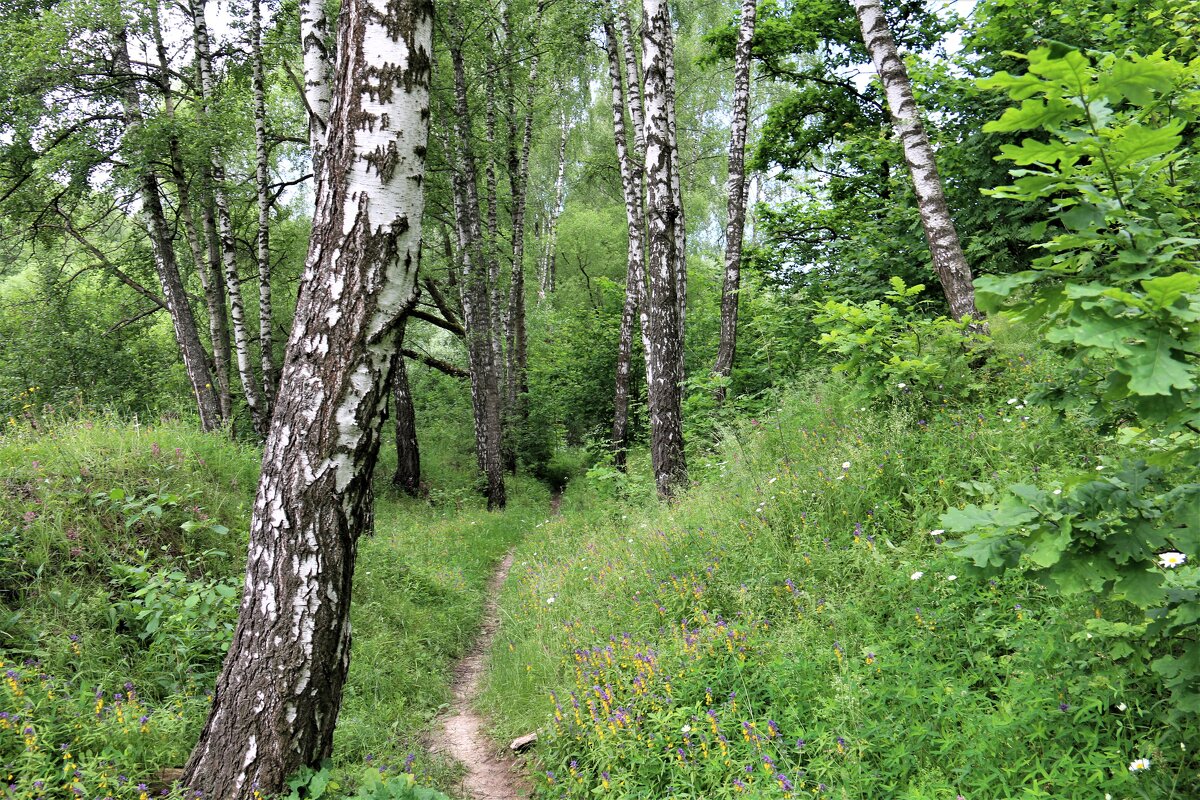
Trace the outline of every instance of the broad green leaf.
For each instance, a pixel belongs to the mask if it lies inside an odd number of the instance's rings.
[[[1013,291],[1022,286],[1032,284],[1043,277],[1039,272],[1028,270],[1008,275],[984,275],[977,277],[973,282],[978,295],[987,295],[998,299],[1008,297]]]
[[[1025,138],[1020,145],[1002,145],[1000,149],[1003,159],[1013,161],[1016,165],[1027,166],[1033,164],[1041,164],[1050,165],[1054,164],[1070,155],[1070,147],[1059,141],[1041,142],[1031,138]]]
[[[1173,62],[1139,59],[1132,61],[1121,60],[1115,63],[1110,74],[1102,77],[1098,83],[1098,91],[1116,102],[1126,98],[1138,105],[1144,106],[1152,102],[1154,95],[1167,92],[1172,88],[1177,67]]]
[[[1071,542],[1071,528],[1069,522],[1064,520],[1057,532],[1044,534],[1038,537],[1026,551],[1027,555],[1033,563],[1042,568],[1049,568],[1060,561]]]
[[[1119,169],[1128,165],[1167,154],[1179,146],[1182,140],[1180,133],[1184,126],[1181,120],[1173,120],[1162,127],[1154,128],[1134,123],[1124,128],[1121,137],[1115,140],[1109,152],[1111,162],[1114,169]]]
[[[1019,108],[1008,108],[999,120],[989,122],[983,126],[983,132],[1009,132],[1027,130],[1036,130],[1053,127],[1062,122],[1079,118],[1083,111],[1078,107],[1058,98],[1051,97],[1045,100],[1033,99],[1024,100]]]
[[[1134,568],[1121,571],[1115,591],[1118,596],[1141,608],[1151,608],[1161,604],[1163,599],[1162,576],[1160,572],[1154,569],[1144,569]]]
[[[1068,210],[1059,214],[1059,219],[1067,228],[1077,231],[1091,231],[1103,226],[1105,222],[1105,215],[1102,209],[1088,203],[1080,203]]]
[[[1200,288],[1200,274],[1185,272],[1179,272],[1174,274],[1142,281],[1141,285],[1148,298],[1161,308],[1167,308],[1174,304],[1181,296],[1195,292]]]
[[[1169,330],[1154,330],[1144,344],[1136,348],[1130,356],[1121,361],[1129,378],[1128,390],[1139,395],[1170,395],[1172,389],[1184,390],[1194,388],[1195,384],[1192,378],[1193,365],[1176,359],[1173,353],[1178,347],[1178,343]]]

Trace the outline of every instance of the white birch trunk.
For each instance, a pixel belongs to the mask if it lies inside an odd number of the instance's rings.
[[[277,378],[274,357],[272,293],[269,235],[270,211],[268,153],[266,139],[266,92],[262,45],[262,18],[260,0],[252,0],[252,81],[255,136],[255,179],[258,213],[256,243],[259,295],[259,331],[261,370],[263,393],[263,417],[269,419],[274,399]]]
[[[953,317],[958,320],[968,316],[978,320],[980,316],[975,306],[972,276],[948,207],[935,159],[914,98],[907,70],[899,54],[879,0],[852,0],[863,32],[863,39],[883,86],[896,133],[901,142],[913,182],[921,219],[931,253],[934,269],[942,285]]]
[[[357,539],[372,528],[371,484],[402,319],[415,299],[428,120],[433,8],[427,0],[346,0],[340,17],[338,59],[329,123],[330,136],[317,186],[313,233],[283,367],[276,411],[267,441],[251,527],[246,583],[238,623],[200,739],[185,769],[182,783],[206,797],[236,800],[276,795],[299,766],[317,766],[330,752],[350,655],[350,596]]]

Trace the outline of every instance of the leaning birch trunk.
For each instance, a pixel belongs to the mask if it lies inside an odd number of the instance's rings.
[[[735,67],[732,126],[728,161],[729,173],[726,188],[728,195],[724,282],[722,294],[719,343],[714,366],[714,375],[720,378],[729,378],[735,357],[740,285],[740,270],[742,257],[747,195],[745,173],[744,153],[747,136],[751,63],[751,44],[754,31],[756,12],[756,0],[743,0],[739,33],[734,56]],[[715,389],[716,403],[721,405],[726,398],[727,384],[722,383]]]
[[[211,365],[209,371],[217,397],[222,421],[231,419],[232,403],[229,388],[229,370],[230,358],[227,317],[225,311],[224,284],[218,272],[212,271],[193,213],[180,142],[173,128],[168,140],[171,178],[177,193],[178,214],[201,285],[206,305],[211,348]],[[165,115],[173,125],[175,121],[175,99],[170,82],[171,71],[163,36],[158,1],[148,4],[159,69],[159,77]]]
[[[670,128],[668,69],[669,50],[665,43],[672,34],[666,0],[643,0],[642,63],[645,81],[645,157],[647,204],[650,371],[648,386],[651,433],[651,454],[657,489],[660,497],[669,498],[686,483],[687,476],[683,442],[680,371],[682,361],[677,240],[677,220],[679,213],[672,178],[672,138]]]
[[[625,471],[629,436],[628,426],[629,418],[633,328],[639,314],[644,286],[644,234],[645,218],[642,202],[642,165],[630,155],[625,120],[626,96],[622,79],[622,67],[616,31],[611,20],[606,19],[604,25],[612,98],[614,137],[622,181],[628,230],[626,295],[619,330],[614,399],[614,418],[611,435],[614,463],[617,469]]]
[[[421,493],[420,484],[421,479],[419,445],[416,431],[415,410],[407,376],[406,359],[401,355],[397,355],[395,369],[392,378],[392,394],[393,414],[395,421],[395,442],[397,454],[397,466],[391,480],[392,484],[411,496],[416,497]],[[402,348],[403,343],[404,327],[402,322],[396,339]]]
[[[897,135],[901,142],[913,181],[921,220],[930,249],[934,269],[943,288],[953,317],[960,320],[965,317],[981,318],[975,306],[971,269],[967,263],[946,200],[933,152],[919,114],[906,68],[899,54],[879,0],[853,0],[865,43],[883,86]]]
[[[255,178],[258,213],[256,243],[259,295],[259,330],[261,371],[263,394],[263,416],[269,420],[278,378],[274,358],[272,294],[269,234],[270,208],[268,155],[266,137],[265,79],[262,46],[262,26],[260,0],[252,0],[252,78],[256,165]]]
[[[266,445],[251,525],[247,575],[239,618],[201,735],[181,781],[207,798],[235,800],[277,795],[300,766],[317,766],[329,756],[349,662],[351,589],[357,540],[372,529],[372,480],[398,340],[397,328],[415,298],[428,120],[433,8],[428,1],[345,0],[341,12],[329,141],[317,185],[312,238],[282,370],[276,411]]]
[[[142,216],[148,230],[155,267],[163,294],[163,299],[171,318],[176,340],[196,402],[202,429],[206,431],[216,430],[221,424],[220,406],[208,370],[207,354],[204,350],[175,257],[174,247],[162,204],[158,179],[150,165],[142,164],[139,179],[142,201]],[[140,100],[129,57],[127,32],[122,28],[114,38],[114,65],[118,73],[127,77],[122,98],[128,141],[137,142],[137,130],[143,121],[140,109]],[[131,161],[142,161],[143,154],[137,153]]]
[[[215,149],[209,155],[211,164],[212,184],[219,243],[232,325],[237,367],[245,401],[250,411],[255,433],[265,437],[268,420],[251,357],[250,341],[245,318],[245,310],[236,254],[232,221],[225,189],[225,170]],[[197,64],[200,81],[200,114],[207,120],[209,113],[208,104],[213,96],[214,85],[207,25],[205,18],[206,0],[193,0],[192,10]]]
[[[476,439],[477,463],[487,482],[486,495],[489,510],[502,509],[506,503],[502,450],[501,392],[497,365],[494,358],[487,265],[483,253],[483,238],[477,182],[477,168],[471,141],[471,124],[461,43],[450,43],[450,50],[454,75],[455,117],[458,163],[454,170],[454,207],[461,265],[460,289],[471,379],[472,401]]]

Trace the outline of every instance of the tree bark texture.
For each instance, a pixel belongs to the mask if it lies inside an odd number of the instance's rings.
[[[208,369],[208,362],[175,257],[171,233],[162,204],[158,177],[149,165],[141,164],[139,181],[142,198],[142,215],[149,234],[154,262],[166,306],[171,318],[176,340],[196,402],[202,429],[210,432],[221,425],[220,405]],[[140,100],[129,57],[127,32],[123,29],[116,34],[114,44],[114,65],[118,73],[127,77],[122,100],[127,124],[127,134],[132,142],[137,140],[136,130],[142,123]],[[143,154],[135,153],[132,162],[141,161]]]
[[[606,19],[604,25],[612,98],[614,137],[622,181],[628,230],[626,291],[619,332],[615,377],[614,416],[611,437],[614,465],[621,470],[625,470],[629,436],[629,409],[634,326],[639,316],[645,280],[645,257],[644,236],[645,216],[642,201],[643,166],[629,151],[625,114],[627,104],[622,75],[620,45],[613,21]]]
[[[325,139],[331,96],[331,61],[329,51],[329,26],[325,0],[299,0],[301,47],[303,60],[304,99],[308,114],[310,147],[313,176],[321,175],[321,160]]]
[[[250,339],[245,317],[245,308],[238,269],[232,220],[225,188],[225,168],[215,148],[210,153],[213,197],[215,206],[219,246],[230,310],[237,367],[245,401],[250,411],[255,433],[261,437],[266,436],[267,420],[259,383],[252,361]],[[197,68],[200,79],[200,114],[207,122],[210,112],[209,104],[213,96],[215,83],[213,78],[210,47],[206,19],[206,0],[193,0],[191,8],[193,20]]]
[[[329,139],[317,185],[313,232],[283,366],[276,409],[267,442],[251,526],[247,575],[239,619],[200,739],[185,769],[182,783],[208,797],[235,800],[280,792],[287,777],[303,765],[316,765],[330,754],[350,652],[350,593],[357,540],[373,526],[370,489],[398,342],[397,328],[415,298],[428,124],[433,5],[425,0],[346,0],[341,9]]]
[[[535,96],[538,72],[538,57],[535,53],[531,61],[526,97],[526,108],[521,128],[520,149],[517,148],[517,119],[515,105],[515,77],[510,74],[510,85],[514,86],[509,97],[509,139],[508,166],[511,196],[512,256],[506,327],[506,351],[508,362],[506,372],[506,403],[514,414],[519,414],[524,407],[518,400],[527,390],[527,337],[525,313],[525,265],[526,209],[530,154],[532,145]]]
[[[861,26],[864,41],[883,86],[897,135],[901,142],[913,181],[922,223],[930,249],[934,269],[941,283],[953,317],[957,320],[967,316],[981,318],[975,306],[972,276],[950,213],[936,164],[935,156],[919,114],[906,68],[899,54],[880,0],[852,0]]]
[[[677,368],[677,378],[682,383],[685,373],[684,360],[686,340],[687,281],[687,234],[682,184],[682,172],[677,132],[674,54],[674,37],[667,6],[667,26],[662,42],[665,51],[667,111],[667,128],[670,147],[671,169],[671,188],[676,215],[674,219],[675,231],[675,254],[676,300],[678,307],[677,321],[680,343]]]
[[[407,375],[406,360],[402,354],[396,358],[395,370],[392,377],[392,396],[393,414],[395,421],[395,442],[397,454],[397,466],[392,478],[392,484],[411,496],[419,496],[421,492],[421,477],[419,447],[416,429],[415,411]],[[403,323],[397,337],[402,346],[404,332]]]
[[[269,192],[270,179],[266,135],[266,95],[262,40],[262,18],[260,0],[251,0],[252,12],[252,84],[255,137],[255,180],[258,214],[255,244],[259,293],[259,337],[264,417],[269,419],[278,378],[274,357],[272,293],[269,230],[271,202]]]
[[[728,178],[726,188],[728,194],[724,281],[722,294],[719,343],[714,366],[714,375],[725,379],[731,375],[736,348],[741,262],[742,258],[747,196],[744,155],[747,136],[750,92],[751,48],[756,16],[756,0],[743,0],[738,38],[734,57],[735,69],[731,136],[728,160]],[[727,386],[722,385],[716,388],[717,404],[724,403]]]
[[[461,42],[451,42],[450,47],[455,93],[455,127],[458,163],[453,172],[454,205],[461,272],[460,288],[471,380],[471,389],[478,465],[486,480],[486,496],[489,509],[502,509],[506,503],[503,471],[501,397],[500,381],[493,347],[488,268],[485,257],[477,180],[478,174],[471,138],[471,120]]]
[[[679,209],[674,188],[670,101],[668,70],[669,50],[666,43],[672,32],[666,0],[643,0],[642,64],[645,82],[644,98],[645,108],[648,268],[650,369],[647,381],[651,428],[651,456],[659,495],[667,499],[687,482],[682,426],[682,341],[680,325],[679,281],[677,243]]]

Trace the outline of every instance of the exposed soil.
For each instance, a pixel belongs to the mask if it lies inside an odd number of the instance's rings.
[[[463,764],[467,770],[460,787],[460,794],[468,800],[522,800],[531,796],[531,788],[521,773],[520,760],[486,734],[486,719],[473,708],[478,693],[486,659],[499,625],[498,596],[513,562],[513,554],[510,550],[489,580],[484,618],[479,635],[467,654],[457,665],[453,684],[454,702],[443,723],[434,736],[433,750],[450,756]]]

